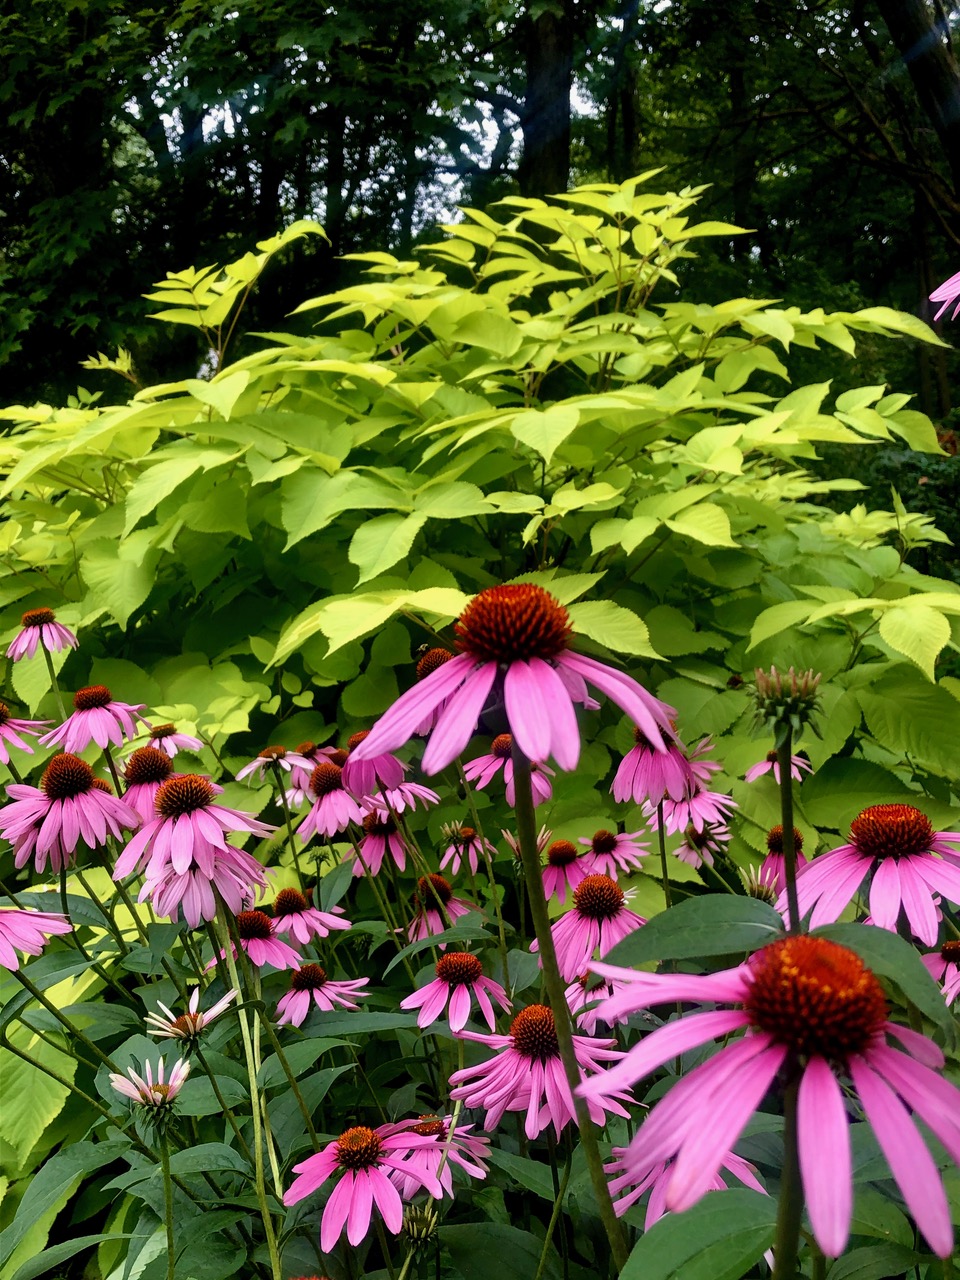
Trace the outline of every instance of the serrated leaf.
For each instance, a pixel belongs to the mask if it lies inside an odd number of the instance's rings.
[[[763,641],[807,620],[813,610],[810,601],[785,601],[767,608],[754,621],[750,636],[748,651]]]
[[[155,584],[155,569],[161,554],[157,548],[145,550],[138,559],[136,548],[128,542],[121,544],[105,539],[99,539],[87,544],[80,566],[81,575],[88,589],[87,606],[105,608],[124,630],[130,617],[146,600]]]
[[[951,625],[944,615],[924,604],[912,603],[892,608],[881,614],[879,625],[880,636],[892,648],[915,663],[932,681],[935,677],[935,667],[938,656],[951,638]]]
[[[611,601],[588,601],[571,605],[568,611],[575,632],[586,636],[617,652],[652,658],[660,657],[650,642],[648,629],[643,621],[629,610]]]
[[[514,418],[511,429],[514,438],[536,451],[549,465],[556,449],[573,433],[579,422],[579,410],[573,406],[557,404],[544,410],[532,409],[519,414]]]
[[[373,518],[360,526],[353,536],[348,551],[348,560],[360,569],[358,584],[366,582],[384,572],[406,556],[410,550],[417,535],[427,521],[427,514],[415,513],[405,516],[389,514]]]
[[[960,739],[957,734],[956,703],[948,692],[933,684],[920,682],[920,677],[912,675],[912,669],[899,666],[870,688],[856,690],[856,696],[864,713],[869,731],[881,744],[899,755],[907,755],[915,763],[929,767],[949,777],[960,775]]]
[[[731,537],[729,519],[725,511],[713,504],[704,503],[688,508],[676,517],[665,521],[668,527],[674,531],[710,546],[736,547],[737,543]]]

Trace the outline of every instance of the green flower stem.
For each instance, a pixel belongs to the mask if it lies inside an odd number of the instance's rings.
[[[113,780],[117,797],[122,799],[125,789],[121,781],[117,767],[108,743],[103,749],[107,764]]]
[[[266,1012],[265,1006],[260,999],[255,1007],[259,1018],[294,1095],[303,1116],[306,1128],[314,1147],[315,1152],[319,1151],[321,1145],[313,1123],[313,1119],[278,1037]]]
[[[774,1266],[772,1280],[795,1280],[803,1206],[803,1194],[799,1163],[797,1135],[797,1116],[799,1076],[793,1063],[793,1075],[785,1089],[784,1098],[784,1154],[774,1249]]]
[[[572,1163],[572,1149],[568,1151],[562,1176],[558,1185],[555,1156],[555,1144],[551,1143],[551,1167],[554,1175],[555,1197],[553,1208],[546,1232],[540,1258],[534,1280],[542,1280],[546,1267],[553,1235],[559,1219],[570,1176]],[[563,1259],[564,1276],[568,1275],[568,1262],[566,1249],[563,1250]]]
[[[241,944],[235,921],[228,916],[228,926],[244,980],[244,988],[255,1013],[262,1004],[259,970],[250,962]],[[269,1161],[276,1199],[282,1202],[282,1182],[277,1154],[271,1130],[264,1092],[258,1096],[261,1113],[265,1147]],[[253,1062],[255,1074],[258,1079],[262,1064],[260,1037],[260,1020],[257,1016],[252,1029]]]
[[[167,1137],[162,1132],[159,1136],[160,1159],[164,1190],[164,1217],[166,1233],[167,1261],[167,1280],[175,1280],[175,1251],[173,1213],[173,1192],[170,1168],[169,1149]]]
[[[53,1003],[49,1001],[46,997],[21,970],[13,970],[13,975],[30,993],[34,999],[56,1019],[72,1037],[76,1038],[95,1058],[114,1072],[120,1071],[115,1062],[81,1031],[72,1024]]]
[[[672,899],[665,841],[663,803],[662,799],[658,802],[657,809],[658,824],[657,830],[661,867],[662,884],[666,909],[670,908],[672,904]]]
[[[198,1043],[194,1043],[193,1052],[202,1069],[210,1081],[216,1098],[220,1106],[224,1116],[231,1128],[242,1153],[252,1167],[254,1163],[253,1157],[238,1125],[232,1110],[224,1098],[215,1074],[205,1059]]]
[[[49,676],[51,687],[55,700],[61,724],[67,719],[67,715],[60,690],[56,673],[53,664],[51,655],[45,646],[41,645]]]
[[[801,919],[799,909],[796,882],[796,851],[794,835],[792,760],[792,727],[787,724],[781,727],[783,738],[776,748],[780,775],[781,820],[785,878],[788,906],[788,933],[800,933]]]
[[[141,944],[148,945],[148,939],[145,929],[141,921],[137,907],[122,881],[113,879],[113,869],[110,865],[106,850],[102,845],[97,851],[102,865],[109,874],[119,896],[130,913]]]
[[[6,766],[12,777],[15,783],[22,783],[22,777],[13,762],[12,757],[8,762]]]
[[[530,763],[514,743],[513,755],[517,826],[525,879],[534,929],[539,945],[545,986],[554,1019],[560,1056],[573,1097],[581,1143],[603,1224],[618,1273],[627,1264],[628,1250],[622,1226],[614,1210],[603,1168],[596,1130],[585,1103],[576,1092],[582,1077],[575,1056],[570,1015],[565,995],[565,985],[560,975],[543,888],[540,860],[537,850],[535,814],[531,784]]]
[[[128,955],[130,950],[123,938],[122,933],[114,918],[97,896],[79,868],[74,868],[74,873],[77,879],[91,900],[97,907],[104,919],[108,930],[116,941],[122,956]]]
[[[391,1260],[390,1251],[388,1247],[382,1220],[378,1210],[374,1210],[374,1215],[376,1230],[389,1280],[397,1280],[396,1273]]]
[[[351,831],[349,837],[359,863],[363,869],[372,891],[377,900],[383,918],[387,923],[399,954],[404,951],[404,944],[400,935],[400,930],[392,910],[380,891],[375,879],[369,870],[363,858],[358,844]],[[412,987],[417,986],[414,973],[407,957],[403,956],[402,961],[410,981]]]
[[[271,770],[277,785],[279,797],[283,810],[288,842],[301,891],[305,889],[306,883],[300,863],[293,827],[292,817],[287,799],[280,766],[276,761],[271,761]]]
[[[504,986],[510,989],[508,958],[504,921],[501,909],[499,889],[495,878],[492,859],[487,846],[475,801],[474,793],[466,777],[459,757],[456,764],[461,784],[464,789],[473,824],[480,842],[480,849],[487,872],[498,930],[498,941],[504,976]]]
[[[263,1154],[263,1136],[261,1126],[260,1101],[250,1028],[245,1008],[238,1011],[249,1084],[254,1151],[255,1185],[269,1255],[272,1280],[283,1280],[277,1242],[269,1206],[267,1201]],[[238,992],[243,991],[233,955],[229,928],[226,922],[226,912],[221,902],[218,907],[216,920],[231,984]]]

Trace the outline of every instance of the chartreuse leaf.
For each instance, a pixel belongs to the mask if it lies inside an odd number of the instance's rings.
[[[112,1162],[118,1154],[112,1144],[82,1141],[70,1144],[46,1160],[29,1180],[12,1223],[0,1233],[0,1266],[4,1265],[38,1219],[65,1202],[84,1176]]]
[[[570,605],[568,611],[575,632],[587,636],[614,651],[652,658],[659,656],[650,641],[648,629],[643,621],[629,610],[611,601],[588,601]]]
[[[390,514],[376,517],[360,525],[352,538],[348,552],[348,560],[360,569],[358,584],[376,577],[404,558],[409,552],[417,535],[427,521],[427,514],[415,513],[408,515]]]
[[[912,761],[952,777],[960,773],[960,739],[957,734],[956,702],[947,690],[923,680],[913,669],[898,663],[873,685],[856,691],[870,733],[884,746],[900,755],[908,755]]]
[[[88,589],[86,604],[89,609],[101,608],[109,612],[121,628],[125,628],[130,617],[146,600],[154,586],[156,567],[160,557],[160,550],[135,544],[131,538],[121,544],[107,539],[97,539],[86,546],[80,568],[81,575]]]
[[[912,661],[932,680],[934,679],[936,659],[951,637],[951,627],[947,618],[940,612],[922,603],[922,598],[911,597],[904,604],[893,607],[881,614],[879,625],[880,636],[892,648]]]
[[[533,449],[549,465],[557,448],[573,433],[579,422],[579,411],[575,406],[556,404],[543,410],[531,409],[517,415],[512,422],[511,432],[517,440]]]
[[[777,1200],[754,1191],[737,1189],[711,1192],[686,1212],[665,1214],[637,1243],[621,1273],[620,1280],[720,1280],[739,1280],[772,1244],[776,1221]]]
[[[709,957],[755,951],[783,934],[783,921],[773,907],[757,899],[738,895],[710,894],[686,899],[654,918],[623,940],[604,958],[607,962],[629,967],[655,961]]]

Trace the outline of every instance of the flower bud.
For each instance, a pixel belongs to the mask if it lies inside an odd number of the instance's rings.
[[[765,727],[774,732],[777,746],[782,745],[789,729],[797,739],[807,725],[820,737],[815,718],[820,710],[819,684],[822,676],[811,669],[798,674],[792,666],[784,675],[772,666],[769,673],[757,668],[755,675],[756,724],[758,729]]]

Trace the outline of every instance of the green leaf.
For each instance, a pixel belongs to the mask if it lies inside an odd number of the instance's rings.
[[[786,601],[767,608],[754,621],[750,636],[749,649],[754,647],[763,641],[807,620],[813,611],[813,606],[810,601]]]
[[[621,1280],[739,1280],[771,1245],[776,1222],[777,1200],[749,1190],[712,1191],[686,1212],[665,1214],[637,1243],[621,1273]]]
[[[186,1082],[178,1099],[178,1113],[187,1116],[199,1117],[213,1115],[222,1115],[223,1107],[213,1090],[210,1079],[195,1076]],[[248,1105],[247,1089],[237,1081],[230,1077],[221,1075],[217,1081],[221,1095],[228,1106]]]
[[[314,1065],[324,1053],[345,1043],[343,1040],[326,1037],[305,1039],[288,1045],[283,1050],[288,1065],[295,1078],[299,1078],[302,1073]],[[264,1061],[257,1078],[259,1087],[266,1089],[283,1085],[288,1087],[287,1076],[277,1055],[273,1054]]]
[[[147,515],[154,511],[161,501],[192,475],[226,463],[237,456],[237,451],[203,448],[190,443],[171,447],[162,455],[160,460],[146,467],[126,495],[124,537]]]
[[[605,958],[605,962],[631,967],[654,961],[720,956],[754,951],[784,934],[783,922],[772,906],[756,899],[738,895],[709,894],[690,898],[676,904],[618,943]]]
[[[940,653],[952,637],[950,622],[942,613],[920,602],[914,603],[914,597],[906,603],[887,610],[880,616],[879,631],[881,638],[897,652],[909,658],[926,674],[931,681],[935,678],[935,664]]]
[[[836,757],[828,761],[803,783],[800,799],[804,812],[811,824],[818,828],[845,832],[854,818],[870,804],[897,802],[910,798],[913,794],[896,774],[873,762],[857,758]]]
[[[21,1164],[25,1164],[30,1153],[36,1144],[63,1109],[70,1094],[69,1088],[7,1050],[0,1048],[0,1090],[4,1099],[0,1115],[0,1137],[14,1148]],[[30,1046],[31,1056],[69,1081],[73,1079],[77,1064],[69,1055],[59,1052],[44,1041],[38,1041]]]
[[[960,737],[957,733],[956,702],[946,690],[921,680],[911,669],[897,666],[869,688],[856,690],[856,695],[864,714],[869,731],[881,744],[899,755],[907,754],[914,763],[926,766],[949,776],[960,774]]]
[[[868,925],[853,923],[841,923],[815,929],[814,933],[831,939],[856,952],[871,970],[892,982],[917,1009],[944,1032],[950,1044],[955,1036],[954,1021],[937,984],[923,964],[915,948],[897,935],[887,930]]]
[[[28,1181],[13,1222],[0,1233],[0,1266],[3,1266],[30,1230],[34,1222],[65,1201],[86,1175],[113,1161],[118,1153],[112,1144],[83,1141],[70,1144],[46,1160]]]
[[[250,380],[250,371],[239,370],[215,378],[211,381],[203,381],[189,378],[185,383],[185,387],[194,398],[207,405],[215,408],[224,420],[230,420],[234,406]]]
[[[417,534],[427,521],[427,514],[416,513],[409,515],[383,515],[367,521],[358,528],[351,541],[348,552],[348,560],[360,569],[359,584],[376,577],[405,557],[411,549]]]
[[[440,1239],[447,1249],[456,1268],[463,1280],[529,1280],[537,1274],[543,1243],[532,1234],[502,1223],[482,1222],[453,1226],[442,1226],[439,1230]],[[547,1260],[546,1275],[555,1278],[558,1272],[555,1256],[552,1251]]]
[[[40,1253],[23,1264],[13,1273],[12,1280],[32,1280],[47,1273],[87,1249],[94,1249],[103,1243],[141,1238],[129,1233],[98,1233],[98,1234],[76,1237],[45,1249]]]
[[[223,1143],[214,1142],[195,1145],[174,1153],[170,1156],[170,1168],[172,1174],[181,1176],[219,1170],[249,1172],[250,1167],[246,1159],[237,1151]]]
[[[704,503],[688,508],[681,514],[664,522],[670,529],[709,546],[737,547],[737,543],[732,539],[729,518],[724,510],[714,504]]]
[[[514,438],[533,449],[549,464],[556,449],[573,433],[579,422],[579,411],[575,406],[556,404],[544,410],[531,409],[519,414],[514,418],[511,429]]]
[[[487,930],[482,927],[480,913],[471,912],[457,924],[439,934],[433,935],[410,943],[395,955],[383,971],[384,977],[406,958],[420,953],[422,950],[443,944],[473,941],[489,937]]]
[[[529,1157],[523,1158],[497,1147],[491,1147],[488,1156],[491,1164],[509,1174],[516,1183],[551,1203],[555,1199],[552,1176],[549,1167]]]
[[[586,636],[617,652],[653,658],[660,657],[650,643],[648,630],[644,622],[629,610],[608,600],[582,602],[569,606],[569,615],[575,632]]]
[[[837,1260],[830,1269],[829,1280],[884,1280],[892,1276],[903,1276],[923,1260],[921,1255],[902,1245],[890,1243],[854,1249]]]
[[[112,540],[97,539],[87,545],[80,563],[80,573],[88,589],[87,608],[102,608],[109,612],[121,629],[125,629],[130,616],[146,601],[154,585],[156,568],[161,552],[156,549],[146,549],[133,543],[132,539],[120,544]]]

